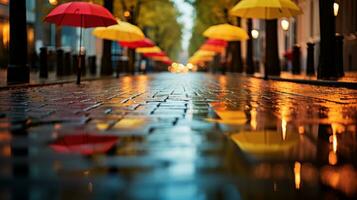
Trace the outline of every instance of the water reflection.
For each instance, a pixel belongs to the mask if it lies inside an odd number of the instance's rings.
[[[75,134],[77,135],[66,135],[59,138],[49,145],[55,151],[61,153],[71,153],[76,154],[89,155],[101,153],[104,153],[110,150],[116,143],[118,139],[119,138],[115,136],[103,135],[80,134]]]
[[[15,92],[12,96],[4,95],[8,102],[0,106],[1,112],[6,112],[6,117],[0,117],[0,134],[1,178],[12,178],[7,187],[11,194],[26,199],[32,195],[66,198],[89,199],[137,197],[143,199],[190,197],[181,199],[229,199],[236,194],[243,199],[343,199],[356,197],[357,163],[356,111],[353,103],[345,104],[340,102],[334,94],[327,95],[326,99],[319,97],[317,88],[307,89],[301,94],[304,87],[234,76],[173,75],[165,75],[157,76],[130,76],[114,80],[92,81],[80,88],[68,85],[69,92],[62,90],[66,85],[52,88],[42,87],[27,94]],[[51,124],[46,117],[40,118],[37,122],[27,117],[29,108],[33,111],[42,108],[37,113],[47,111],[47,105],[51,109],[58,108],[53,112]],[[85,115],[88,120],[69,124],[63,122],[62,118],[77,119]],[[59,98],[54,91],[63,91],[63,97]],[[102,104],[89,110],[82,110],[98,103]],[[25,187],[21,180],[31,180]],[[39,104],[30,98],[40,99]],[[35,103],[29,107],[29,102]]]

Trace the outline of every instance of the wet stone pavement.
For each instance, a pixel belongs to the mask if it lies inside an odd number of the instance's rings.
[[[0,199],[228,199],[354,199],[357,195],[357,90],[304,85],[282,82],[267,81],[233,75],[224,76],[205,74],[162,74],[85,82],[80,86],[69,84],[7,90],[0,91]]]

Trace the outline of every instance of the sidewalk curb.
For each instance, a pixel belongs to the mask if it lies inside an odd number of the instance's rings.
[[[55,85],[68,84],[72,83],[75,84],[75,79],[71,80],[66,80],[56,81],[45,83],[38,83],[30,84],[32,83],[24,84],[12,85],[0,86],[0,91],[7,90],[15,89],[26,88],[41,87]],[[102,76],[100,77],[86,78],[81,81],[83,82],[87,82],[99,80],[108,79],[116,79],[116,77],[112,76]]]
[[[287,82],[303,84],[307,84],[320,86],[337,87],[342,87],[356,90],[357,88],[357,83],[351,82],[341,82],[337,81],[321,80],[312,80],[294,79],[290,79],[277,77],[271,76],[267,78],[269,79],[267,80],[279,81],[283,82]],[[253,76],[248,76],[246,77],[250,77],[264,80],[264,77],[260,77],[252,75]]]

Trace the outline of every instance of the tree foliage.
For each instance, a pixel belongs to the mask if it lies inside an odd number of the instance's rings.
[[[139,26],[145,32],[147,36],[155,42],[161,48],[173,59],[177,58],[178,54],[181,49],[182,32],[183,26],[178,20],[180,14],[174,3],[170,0],[114,0],[114,8],[113,15],[121,20],[125,21],[124,12],[129,10],[133,8],[134,14],[134,18],[135,24]],[[39,5],[45,5],[40,9],[46,14],[50,11],[51,7],[48,3],[48,0],[37,0]],[[102,5],[104,0],[83,0],[88,1]],[[74,0],[59,0],[60,3],[68,2]]]
[[[146,36],[152,40],[164,51],[173,59],[176,59],[181,49],[182,32],[183,26],[178,20],[180,13],[171,0],[114,0],[114,15],[118,18],[122,20],[126,20],[123,12],[133,10],[133,22],[137,25],[145,32]]]
[[[201,45],[205,39],[203,35],[202,35],[205,30],[209,27],[216,24],[225,23],[230,22],[234,24],[236,19],[229,17],[227,12],[240,0],[185,0],[189,3],[195,8],[195,16],[193,29],[192,36],[190,40],[189,52],[191,56]]]

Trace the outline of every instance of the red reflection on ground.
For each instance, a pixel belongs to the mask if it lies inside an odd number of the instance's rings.
[[[351,165],[344,165],[340,167],[325,166],[321,171],[321,181],[325,184],[333,188],[341,191],[347,195],[348,196],[352,196],[356,195],[357,191],[357,172],[353,166]]]
[[[84,155],[89,155],[108,152],[107,151],[114,146],[118,139],[118,137],[114,136],[93,135],[85,134],[82,134],[78,135],[70,135],[64,136],[56,140],[54,143],[50,144],[50,147],[55,151],[61,153],[76,153]]]

